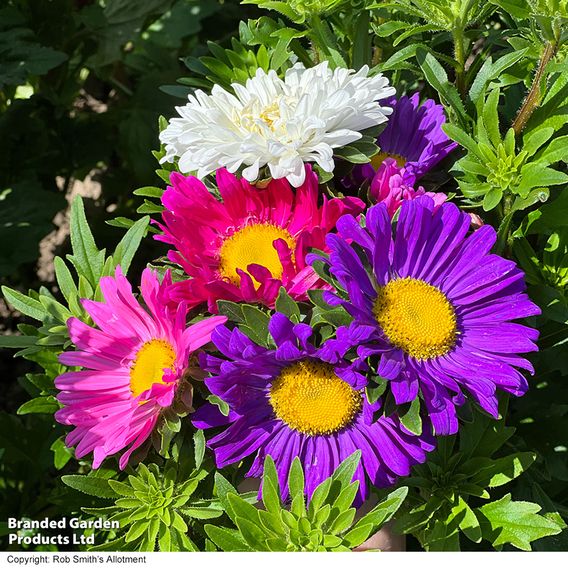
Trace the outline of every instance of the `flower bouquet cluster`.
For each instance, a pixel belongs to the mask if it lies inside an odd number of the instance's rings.
[[[26,325],[12,344],[47,370],[28,379],[41,395],[24,405],[23,412],[51,411],[66,433],[53,444],[62,468],[76,462],[75,472],[61,477],[66,485],[92,497],[82,504],[84,515],[106,516],[122,526],[96,543],[99,550],[341,550],[357,548],[393,518],[395,532],[412,535],[427,550],[459,550],[464,544],[529,549],[531,540],[560,533],[565,524],[549,496],[539,505],[498,492],[536,461],[534,448],[505,445],[514,432],[504,425],[509,399],[527,394],[541,326],[558,324],[566,314],[565,296],[527,295],[527,282],[535,284],[538,259],[531,258],[528,236],[538,223],[552,239],[547,250],[567,250],[551,217],[568,195],[548,187],[567,183],[568,175],[556,164],[567,157],[558,106],[566,87],[559,77],[541,108],[541,121],[524,130],[534,108],[521,107],[524,114],[502,138],[498,104],[512,100],[528,46],[516,45],[495,61],[466,66],[464,49],[478,53],[463,31],[473,22],[506,17],[499,3],[410,1],[388,3],[332,1],[253,2],[286,17],[293,24],[265,16],[241,25],[241,37],[228,51],[213,45],[213,56],[186,62],[208,78],[180,81],[192,88],[175,117],[161,122],[158,174],[168,188],[146,187],[134,192],[147,198],[140,211],[154,216],[113,222],[129,230],[110,257],[96,247],[79,198],[71,212],[74,278],[67,263],[58,257],[55,267],[63,304],[45,289],[25,295],[6,288],[5,297],[22,312],[43,322],[40,328]],[[409,38],[454,28],[455,60],[415,42],[379,62],[381,46],[371,38]],[[162,242],[168,254],[144,269],[139,283],[125,275],[143,237]],[[556,16],[543,14],[540,35],[558,32]],[[428,83],[444,105],[418,91],[415,76]],[[562,40],[554,35],[554,52],[542,55],[548,73]],[[455,64],[455,87],[437,59]],[[538,324],[554,299],[558,315]],[[91,498],[111,500],[110,507],[92,507]],[[554,274],[565,279],[565,255]],[[388,9],[402,19],[384,19]],[[550,196],[554,204],[538,208]]]

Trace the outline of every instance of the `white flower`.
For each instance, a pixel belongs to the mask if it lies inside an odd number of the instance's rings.
[[[200,90],[189,96],[189,102],[184,106],[176,108],[181,118],[173,118],[166,129],[160,133],[160,140],[165,144],[166,154],[162,161],[170,161],[179,156],[179,168],[183,173],[195,172],[200,179],[219,168],[226,167],[232,174],[244,165],[243,176],[249,181],[256,181],[261,167],[267,165],[274,179],[287,178],[293,186],[298,187],[304,182],[305,174],[304,162],[317,162],[325,172],[334,171],[333,149],[347,145],[361,138],[361,131],[385,122],[392,111],[389,107],[382,107],[376,102],[395,94],[395,89],[388,86],[388,80],[380,74],[367,78],[368,67],[364,67],[357,72],[341,68],[331,71],[325,62],[307,70],[299,63],[287,71],[283,81],[272,69],[267,73],[261,69],[244,85],[232,84],[236,97],[216,84],[209,95]]]

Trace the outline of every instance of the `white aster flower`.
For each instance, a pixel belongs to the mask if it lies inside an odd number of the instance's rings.
[[[334,170],[333,149],[343,147],[361,138],[361,131],[385,122],[392,109],[380,106],[377,102],[395,94],[395,89],[388,86],[388,80],[380,74],[368,78],[368,66],[363,67],[357,72],[342,68],[330,70],[325,62],[306,70],[301,64],[297,64],[286,72],[284,80],[280,79],[273,69],[267,73],[261,69],[245,85],[233,84],[234,95],[215,84],[210,95],[200,90],[190,95],[187,105],[176,108],[181,118],[173,118],[166,129],[161,132],[160,139],[165,145],[166,154],[162,161],[170,161],[179,156],[179,169],[184,173],[195,172],[200,179],[219,168],[225,167],[233,173],[245,165],[242,175],[249,181],[256,181],[261,167],[267,165],[274,179],[286,178],[295,188],[303,184],[305,176],[304,162],[316,162],[326,173]]]

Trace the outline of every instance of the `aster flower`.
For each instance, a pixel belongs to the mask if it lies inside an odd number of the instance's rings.
[[[346,69],[330,70],[326,61],[316,66],[306,69],[299,63],[287,71],[283,81],[272,69],[267,73],[259,67],[255,76],[247,81],[246,85],[232,84],[235,96],[216,84],[209,95],[200,90],[189,96],[189,101],[185,106],[176,108],[181,118],[173,118],[159,137],[166,147],[165,162],[179,157],[179,169],[185,173],[195,172],[200,179],[223,166],[233,173],[245,165],[242,175],[249,181],[256,181],[261,167],[268,166],[273,179],[286,178],[296,188],[303,184],[305,175],[304,162],[317,162],[326,173],[334,170],[333,150],[349,144],[361,138],[361,131],[383,124],[392,110],[377,104],[380,100],[393,95],[395,91],[381,74],[368,77],[368,66],[356,72]]]
[[[211,339],[224,357],[201,356],[201,365],[214,375],[204,381],[210,391],[228,404],[231,411],[227,417],[223,416],[215,405],[208,404],[198,409],[192,422],[199,428],[226,426],[224,430],[209,440],[208,444],[215,452],[217,467],[221,468],[250,456],[255,456],[247,477],[261,477],[265,456],[270,455],[274,460],[283,497],[287,497],[287,481],[292,461],[297,455],[300,459],[306,476],[305,490],[309,498],[317,485],[327,478],[342,461],[359,448],[363,457],[353,479],[359,480],[359,503],[368,495],[368,481],[378,487],[393,485],[398,477],[408,475],[413,464],[425,462],[427,452],[434,448],[430,435],[416,436],[405,429],[395,416],[373,419],[373,413],[380,408],[380,400],[371,405],[365,394],[366,378],[361,372],[365,364],[360,361],[350,364],[342,358],[349,347],[349,341],[339,333],[337,339],[328,339],[318,349],[309,343],[313,330],[308,324],[294,324],[283,314],[275,313],[268,324],[277,349],[271,350],[257,345],[237,328],[231,331],[225,326],[218,326]]]
[[[161,412],[172,404],[176,390],[186,370],[190,354],[210,341],[211,330],[227,319],[219,316],[207,319],[186,328],[186,306],[180,305],[174,315],[166,310],[165,290],[172,282],[168,272],[160,285],[156,273],[147,269],[142,274],[141,293],[148,310],[143,309],[133,295],[131,287],[118,266],[114,277],[101,277],[100,286],[104,302],[82,300],[83,306],[98,328],[94,328],[74,317],[67,321],[70,338],[79,350],[60,354],[60,362],[65,365],[85,369],[65,373],[56,378],[55,385],[61,392],[56,398],[64,406],[54,415],[60,423],[76,427],[66,436],[67,447],[76,446],[75,453],[77,459],[93,452],[93,468],[97,468],[106,457],[128,448],[120,459],[119,466],[124,469],[133,451],[149,437],[157,422]]]
[[[378,374],[388,380],[397,405],[412,401],[421,392],[436,433],[443,435],[457,432],[456,405],[462,405],[468,392],[480,406],[494,417],[498,416],[497,389],[519,396],[527,391],[527,381],[518,368],[533,372],[532,365],[518,354],[536,350],[537,330],[510,321],[539,314],[540,310],[526,296],[523,272],[511,261],[489,253],[496,240],[495,230],[489,226],[483,226],[467,237],[471,218],[452,204],[444,203],[436,210],[432,199],[423,196],[402,204],[394,238],[386,205],[380,204],[368,209],[365,229],[350,217],[342,217],[337,224],[339,234],[326,237],[331,253],[328,260],[314,254],[309,260],[324,260],[345,291],[347,298],[325,291],[326,302],[342,305],[355,319],[348,330],[361,357],[380,355]]]
[[[155,237],[176,247],[167,254],[170,260],[180,264],[191,278],[174,284],[169,290],[173,302],[187,302],[190,308],[207,300],[209,311],[216,312],[216,300],[221,299],[273,305],[282,285],[294,299],[307,300],[306,290],[325,285],[305,261],[308,248],[325,248],[325,235],[335,228],[335,223],[342,214],[359,214],[364,208],[363,202],[355,198],[323,200],[320,207],[317,177],[308,165],[304,183],[294,193],[286,180],[271,180],[264,189],[259,189],[223,170],[217,171],[217,182],[223,202],[218,201],[197,178],[172,173],[171,185],[163,195],[163,234]]]
[[[350,178],[342,180],[347,187],[360,187],[364,181],[373,179],[385,160],[389,158],[395,160],[404,183],[412,187],[415,181],[433,168],[458,145],[451,141],[441,128],[446,119],[443,106],[435,103],[433,99],[427,99],[420,105],[418,92],[411,97],[403,96],[398,99],[392,98],[385,101],[385,105],[392,107],[393,111],[385,128],[378,137],[377,143],[381,151],[372,158],[370,163],[356,166]]]
[[[417,189],[403,182],[406,168],[399,168],[395,160],[391,158],[387,158],[383,163],[373,178],[369,191],[372,201],[376,203],[384,203],[391,218],[392,218],[401,205],[404,200],[411,200],[416,198],[421,195],[427,195],[433,199],[436,207],[442,204],[448,197],[443,193],[426,192],[422,186]]]

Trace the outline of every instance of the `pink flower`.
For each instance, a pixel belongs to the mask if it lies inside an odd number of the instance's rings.
[[[446,194],[440,193],[426,192],[422,186],[415,189],[403,182],[405,169],[400,167],[395,159],[391,158],[387,158],[382,162],[371,183],[370,190],[370,194],[374,203],[385,203],[391,219],[405,200],[412,200],[421,195],[426,195],[433,198],[436,210],[447,198]]]
[[[66,437],[67,447],[76,446],[75,453],[77,459],[93,452],[93,468],[97,468],[106,457],[128,448],[120,459],[119,466],[124,469],[132,452],[149,437],[157,422],[162,410],[172,404],[177,387],[187,367],[190,354],[208,342],[214,328],[227,319],[218,316],[203,320],[186,328],[186,305],[180,303],[175,314],[167,311],[165,299],[166,289],[171,283],[170,273],[166,273],[163,283],[159,283],[156,273],[148,269],[143,272],[140,292],[148,310],[143,309],[134,296],[128,281],[117,266],[115,276],[101,278],[100,287],[105,301],[82,300],[84,307],[98,328],[94,328],[74,317],[67,321],[70,338],[79,350],[60,354],[60,362],[65,365],[85,369],[64,373],[56,378],[55,386],[61,391],[57,398],[63,406],[55,415],[60,423],[76,427]]]
[[[190,279],[173,284],[169,291],[173,302],[185,302],[191,307],[206,301],[211,312],[217,312],[216,303],[218,299],[259,303],[272,307],[282,285],[294,299],[305,300],[309,289],[325,287],[323,283],[304,259],[310,248],[326,249],[325,236],[334,229],[337,219],[344,214],[358,215],[364,208],[363,202],[355,197],[326,199],[319,205],[318,177],[306,165],[306,180],[294,193],[286,179],[271,180],[265,188],[256,187],[222,169],[217,171],[217,183],[222,202],[216,199],[200,180],[193,176],[187,177],[174,172],[171,176],[171,185],[161,199],[166,209],[163,213],[162,235],[154,237],[171,245],[176,249],[168,252],[169,259],[181,265]]]

